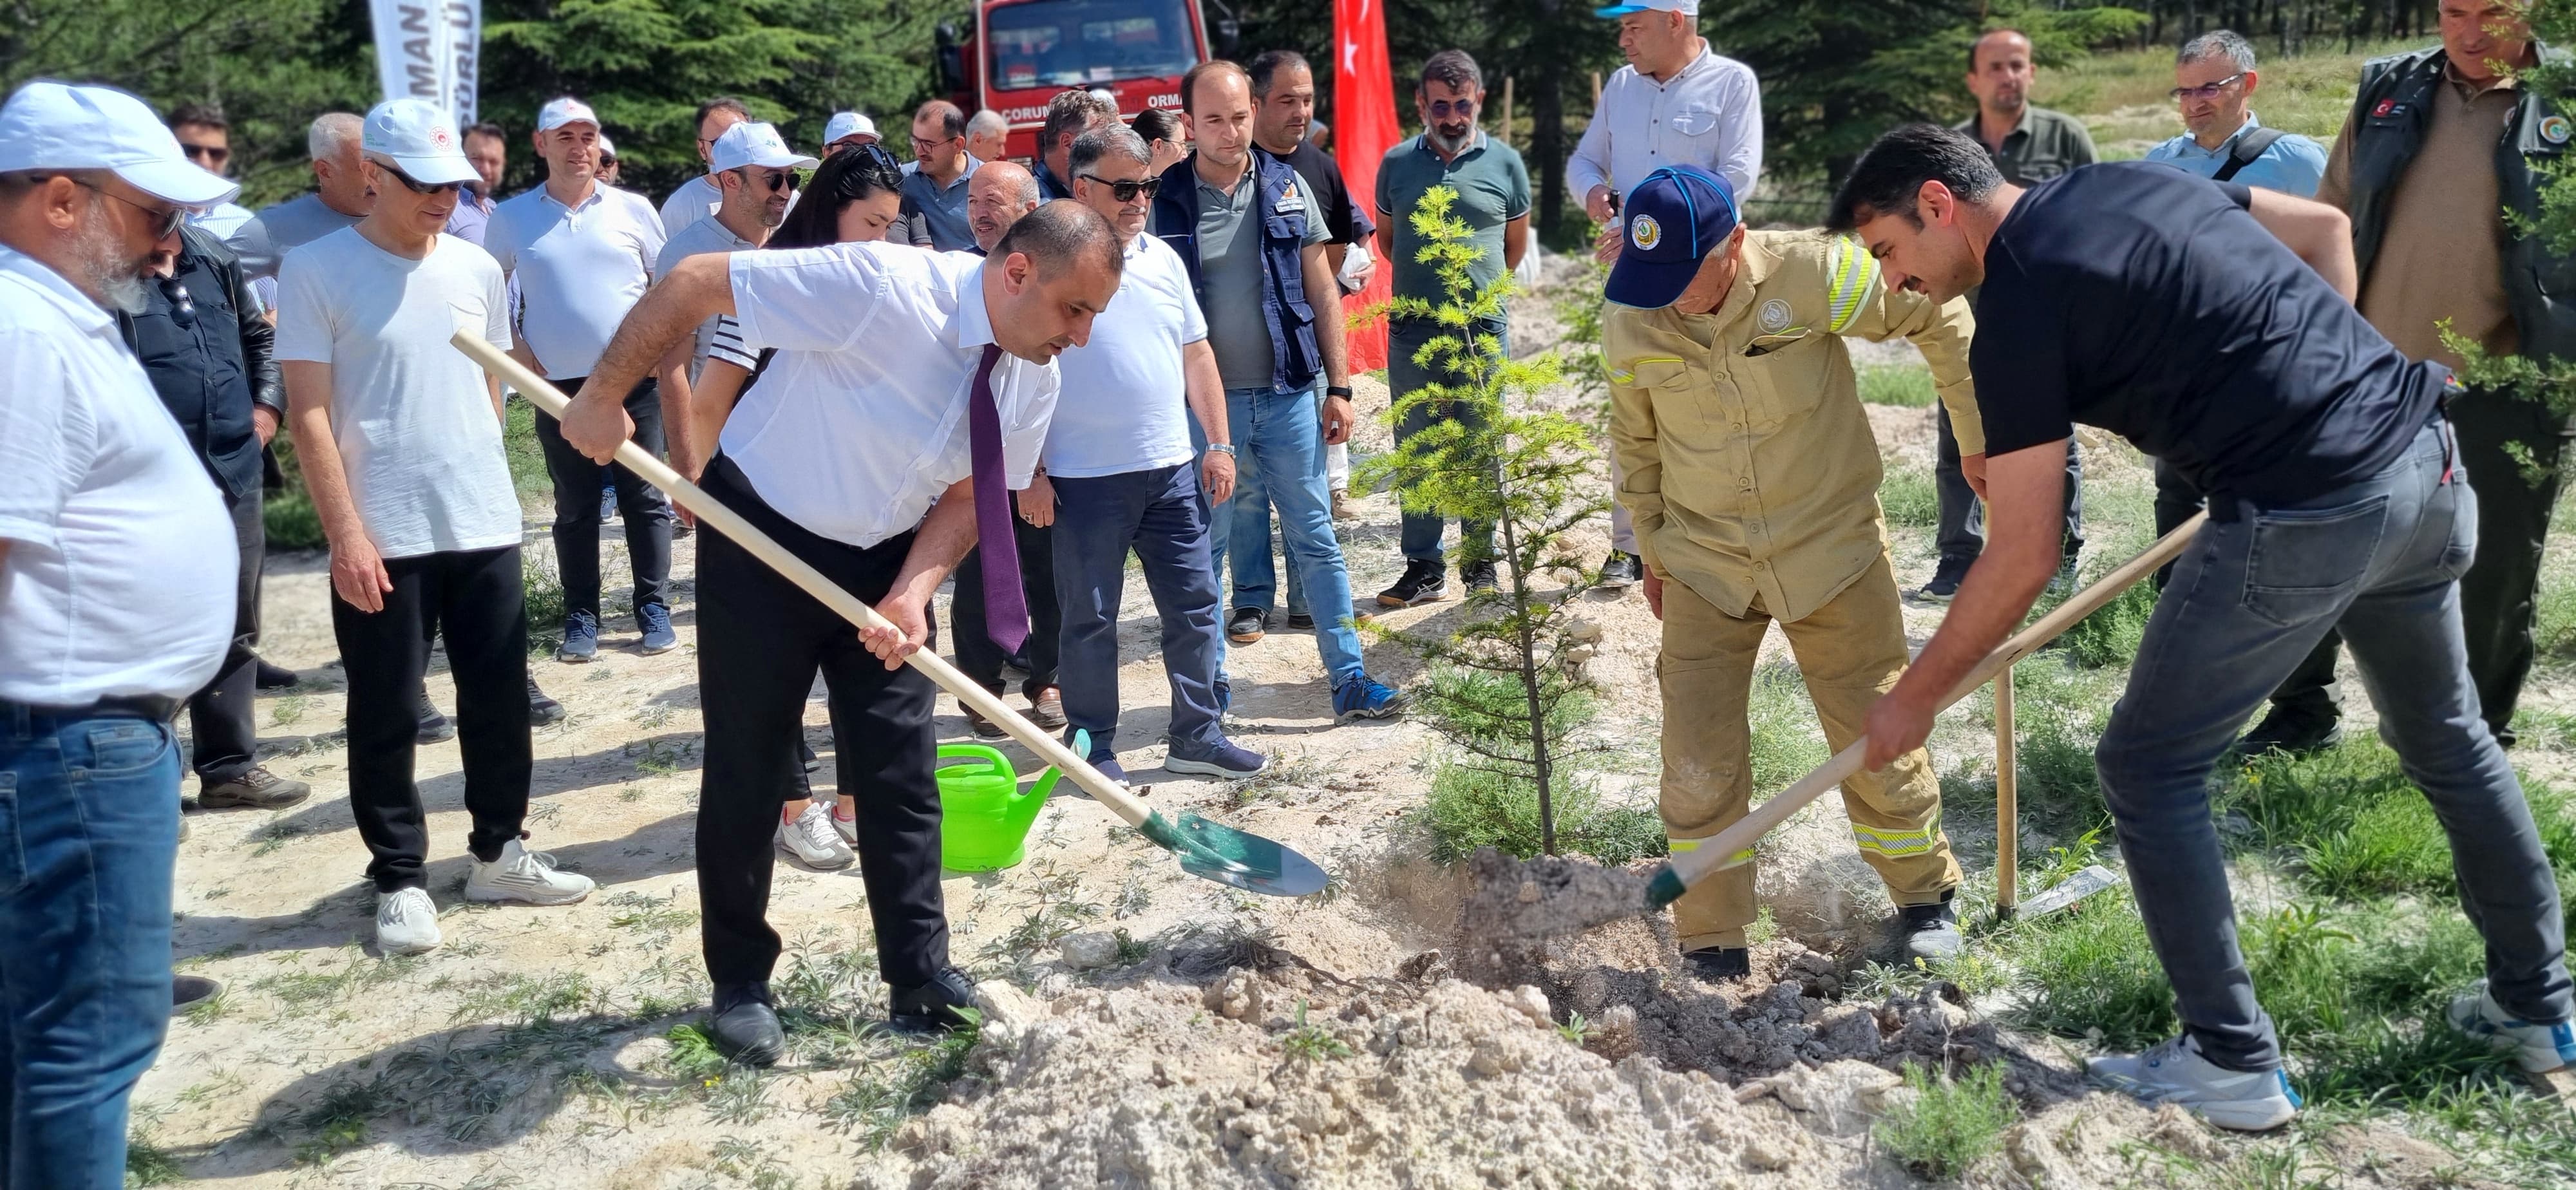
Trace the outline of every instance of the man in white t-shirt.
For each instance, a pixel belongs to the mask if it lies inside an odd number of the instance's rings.
[[[1090,733],[1092,763],[1113,775],[1119,702],[1117,625],[1131,548],[1140,561],[1161,621],[1161,657],[1171,689],[1167,771],[1242,779],[1263,771],[1268,758],[1225,739],[1215,687],[1221,595],[1209,548],[1209,509],[1231,497],[1235,474],[1223,387],[1186,265],[1159,237],[1144,235],[1156,187],[1149,145],[1129,127],[1117,126],[1077,137],[1067,161],[1075,198],[1106,217],[1123,242],[1125,263],[1117,296],[1095,325],[1092,341],[1061,356],[1063,389],[1034,484],[1019,497],[1028,521],[1053,528],[1056,592],[1062,611],[1060,678],[1069,725]],[[1189,419],[1194,411],[1209,443],[1203,456],[1193,445]]]
[[[712,167],[712,150],[727,128],[750,120],[750,112],[741,100],[728,96],[718,96],[700,104],[695,115],[696,138],[695,147],[700,160],[710,164],[710,172],[692,177],[675,189],[659,209],[659,217],[667,234],[675,234],[689,225],[712,216],[721,202],[722,192]]]
[[[1056,354],[1087,339],[1094,316],[1114,297],[1121,267],[1115,235],[1092,210],[1058,202],[1022,218],[985,259],[880,242],[709,255],[680,262],[627,318],[563,421],[567,439],[595,459],[610,457],[632,430],[618,396],[707,316],[733,314],[749,344],[777,351],[725,424],[700,486],[879,613],[897,629],[860,631],[719,532],[698,537],[698,656],[706,747],[696,840],[703,945],[715,994],[708,1029],[719,1050],[749,1063],[774,1062],[784,1045],[768,986],[782,943],[765,919],[780,802],[789,796],[807,694],[819,669],[830,695],[842,796],[853,804],[868,907],[897,1028],[958,1028],[974,995],[951,961],[941,888],[933,683],[901,658],[931,643],[927,612],[934,593],[970,545],[991,540],[995,636],[1023,637],[1028,621],[1018,596],[1007,487],[1028,485],[1057,399]]]
[[[464,892],[467,900],[565,904],[584,899],[593,882],[561,871],[521,842],[533,765],[524,693],[527,670],[518,506],[504,451],[499,387],[448,343],[455,331],[469,327],[500,348],[511,344],[502,275],[486,252],[442,230],[474,171],[447,116],[433,104],[408,98],[381,103],[365,117],[362,167],[377,198],[366,220],[289,252],[280,273],[280,329],[276,344],[302,469],[330,545],[333,628],[346,671],[351,813],[373,857],[367,873],[378,892],[377,940],[386,954],[425,952],[441,942],[426,876],[427,829],[414,774],[412,696],[428,664],[428,628],[442,629],[454,683],[473,860]]]
[[[170,933],[181,763],[171,719],[179,705],[213,676],[232,637],[237,553],[222,498],[103,307],[139,313],[155,257],[180,250],[182,219],[232,198],[238,187],[187,162],[174,138],[140,99],[114,89],[31,82],[0,107],[0,354],[9,376],[0,387],[0,824],[0,1037],[0,1181],[10,1186],[121,1186],[125,1175],[127,1098],[160,1047],[171,1003]]]
[[[601,125],[591,108],[567,96],[543,105],[533,140],[548,169],[545,183],[496,206],[483,241],[515,291],[513,356],[568,391],[580,387],[616,326],[651,284],[666,241],[660,219],[642,197],[596,180]],[[622,466],[596,464],[565,444],[555,417],[538,410],[535,430],[556,495],[552,531],[566,608],[557,660],[581,664],[595,659],[600,637],[602,488],[611,483],[626,535],[633,578],[633,611],[643,654],[656,655],[678,647],[664,592],[670,565],[673,513],[665,497]],[[638,443],[651,453],[662,453],[666,428],[687,426],[686,355],[677,353],[626,396]]]

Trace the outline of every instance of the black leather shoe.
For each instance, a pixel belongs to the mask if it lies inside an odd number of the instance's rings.
[[[1686,952],[1683,956],[1695,976],[1710,982],[1725,982],[1747,978],[1750,974],[1750,950],[1743,947],[1705,947]]]
[[[765,985],[756,984],[717,990],[707,1021],[707,1030],[718,1052],[747,1065],[766,1066],[774,1064],[784,1051],[784,1033],[769,1000],[770,994]]]
[[[1234,610],[1227,622],[1226,629],[1228,640],[1237,644],[1257,643],[1265,636],[1268,614],[1265,609],[1254,607],[1241,607]]]
[[[956,1031],[967,1027],[969,1021],[955,1010],[976,1008],[976,1001],[971,984],[963,972],[951,967],[939,972],[930,982],[914,987],[890,988],[890,1025],[897,1030],[907,1032]]]
[[[269,690],[286,689],[295,686],[300,679],[296,672],[260,658],[255,664],[255,685],[258,690]]]
[[[200,1003],[210,1000],[223,994],[225,987],[222,981],[206,976],[190,974],[179,974],[173,976],[173,1014],[181,1013]]]
[[[2304,756],[2337,747],[2344,739],[2339,720],[2328,719],[2321,722],[2311,716],[2297,716],[2274,710],[2237,742],[2234,749],[2239,756],[2250,759],[2274,751],[2294,756]]]

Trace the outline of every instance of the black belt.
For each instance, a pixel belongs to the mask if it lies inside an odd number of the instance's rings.
[[[104,698],[88,705],[66,707],[0,702],[0,707],[21,706],[30,711],[64,719],[109,718],[135,718],[168,723],[186,703],[184,699],[154,695],[125,695]]]

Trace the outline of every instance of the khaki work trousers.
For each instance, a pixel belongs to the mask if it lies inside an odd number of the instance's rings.
[[[1660,811],[1674,852],[1686,851],[1746,816],[1751,797],[1749,702],[1757,655],[1772,618],[1756,604],[1742,617],[1729,616],[1677,580],[1664,584],[1662,646],[1657,665],[1664,709]],[[1782,623],[1831,747],[1838,752],[1863,736],[1870,705],[1896,683],[1909,659],[1898,591],[1884,554],[1845,591],[1801,621]],[[1881,875],[1897,905],[1936,904],[1961,882],[1961,873],[1939,824],[1939,784],[1926,751],[1917,749],[1881,772],[1859,774],[1844,783],[1844,804],[1863,858]],[[1673,904],[1681,949],[1746,946],[1745,928],[1755,919],[1755,867],[1749,850],[1736,865],[1714,872]]]

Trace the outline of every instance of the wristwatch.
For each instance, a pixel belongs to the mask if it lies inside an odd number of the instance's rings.
[[[1325,389],[1327,396],[1337,396],[1350,400],[1354,395],[1352,388],[1345,386],[1330,386]]]
[[[1230,457],[1236,456],[1236,451],[1233,445],[1226,443],[1210,443],[1206,449],[1212,453],[1222,453]]]

